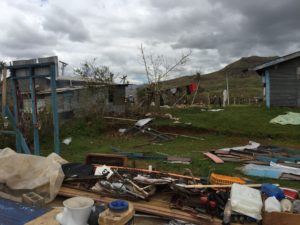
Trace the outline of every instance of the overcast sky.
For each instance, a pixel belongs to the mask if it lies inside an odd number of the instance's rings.
[[[171,61],[182,53],[191,49],[193,53],[190,62],[179,72],[183,75],[193,74],[197,71],[208,72],[214,71],[239,58],[252,55],[271,56],[284,54],[300,50],[300,0],[152,0],[26,0],[0,0],[0,60],[20,59],[56,55],[63,61],[69,63],[68,74],[72,74],[72,68],[77,67],[85,60],[97,58],[99,65],[108,65],[113,72],[127,74],[131,82],[141,82],[145,81],[143,66],[140,59],[138,46],[143,43],[149,53],[165,55]]]

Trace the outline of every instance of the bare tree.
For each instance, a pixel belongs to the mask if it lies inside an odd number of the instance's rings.
[[[172,71],[173,72],[181,66],[185,65],[190,58],[189,58],[192,52],[190,49],[188,52],[182,54],[178,59],[175,59],[173,63],[169,63],[167,59],[162,55],[158,55],[156,56],[152,54],[148,54],[148,56],[145,52],[145,49],[141,43],[140,49],[141,53],[141,57],[144,65],[147,79],[149,87],[154,96],[154,100],[156,108],[159,108],[160,95],[162,88],[162,81],[166,80],[170,75]]]

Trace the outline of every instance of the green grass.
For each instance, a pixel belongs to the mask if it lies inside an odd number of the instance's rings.
[[[224,111],[216,112],[201,111],[201,108],[173,109],[165,111],[172,114],[174,116],[180,118],[181,124],[176,124],[177,127],[188,127],[183,123],[192,122],[191,128],[196,129],[209,131],[222,134],[247,137],[252,138],[267,138],[285,140],[291,140],[291,141],[299,139],[300,135],[300,131],[299,126],[271,124],[268,122],[273,118],[281,114],[284,114],[289,111],[300,112],[300,109],[278,108],[272,108],[270,111],[263,107],[247,106],[238,106],[234,107],[226,107]],[[170,120],[161,119],[154,122],[156,126],[166,125],[175,126]]]

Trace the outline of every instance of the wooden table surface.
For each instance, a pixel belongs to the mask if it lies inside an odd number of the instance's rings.
[[[25,224],[26,225],[61,225],[55,220],[56,215],[62,211],[62,208],[57,208],[53,209],[47,213]]]

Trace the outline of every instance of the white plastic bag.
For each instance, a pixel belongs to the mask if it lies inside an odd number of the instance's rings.
[[[280,202],[275,198],[277,197],[271,196],[273,197],[268,197],[265,201],[265,211],[268,212],[281,212],[281,206]]]
[[[232,210],[237,212],[259,220],[262,220],[261,211],[263,205],[260,191],[246,186],[234,183],[232,186],[231,191],[231,200]]]

